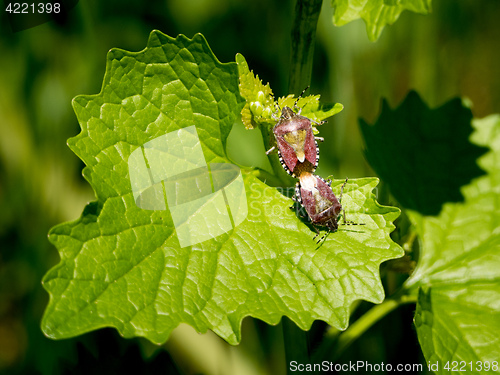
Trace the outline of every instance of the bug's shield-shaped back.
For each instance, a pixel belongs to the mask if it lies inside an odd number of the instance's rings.
[[[295,170],[298,164],[303,164],[307,161],[310,166],[310,172],[313,172],[317,165],[318,159],[318,148],[312,130],[311,121],[303,116],[296,115],[290,119],[279,122],[273,129],[277,142],[278,148],[282,159],[291,174],[296,174]]]

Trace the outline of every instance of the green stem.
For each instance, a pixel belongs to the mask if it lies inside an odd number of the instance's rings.
[[[294,21],[291,34],[291,57],[289,79],[289,93],[297,95],[306,87],[310,85],[312,72],[316,31],[317,24],[322,4],[322,0],[297,0],[295,11]],[[285,355],[287,363],[287,373],[290,373],[290,361],[296,361],[300,363],[310,363],[310,356],[307,338],[307,334],[299,328],[292,322],[285,318],[283,320],[283,331],[285,343]],[[263,133],[265,144],[269,139],[269,135]],[[278,159],[273,157],[271,160],[271,164]],[[283,171],[280,165],[277,169]],[[276,172],[277,170],[273,164],[273,168]]]
[[[322,0],[297,0],[295,11],[295,16],[291,36],[291,58],[289,78],[289,93],[298,95],[304,88],[310,85],[313,63],[316,29],[322,4]],[[293,186],[296,181],[284,172],[277,158],[272,155],[269,159],[273,170],[283,186]],[[266,150],[271,149],[269,129],[262,125],[261,130]]]
[[[308,348],[307,332],[301,329],[292,321],[285,317],[282,320],[284,342],[287,374],[293,374],[290,368],[290,362],[295,361],[298,363],[310,363],[309,346]]]
[[[387,299],[379,305],[376,305],[357,320],[344,332],[339,335],[339,331],[333,330],[327,333],[317,352],[314,357],[315,361],[324,359],[333,347],[335,350],[331,359],[332,361],[336,361],[351,344],[377,322],[398,307],[405,304],[418,302],[416,296],[404,295],[400,295]]]
[[[295,16],[291,36],[291,58],[289,80],[289,93],[297,95],[306,87],[310,85],[313,65],[314,50],[317,24],[322,4],[322,0],[297,0],[295,11]]]
[[[354,323],[353,323],[349,329],[339,336],[336,351],[336,355],[334,359],[336,359],[359,337],[377,322],[402,304],[412,303],[416,303],[416,298],[413,296],[408,296],[404,295],[397,299],[388,299],[381,304],[375,306],[362,316]]]
[[[256,169],[255,172],[255,176],[269,186],[276,187],[282,187],[284,186],[283,181],[276,176],[276,174],[268,172],[268,171],[261,169]]]

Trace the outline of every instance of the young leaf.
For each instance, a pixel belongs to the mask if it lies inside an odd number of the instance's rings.
[[[277,122],[272,113],[277,112],[272,91],[269,84],[264,85],[260,79],[250,71],[247,62],[241,54],[237,54],[236,59],[238,66],[240,77],[240,92],[246,103],[241,113],[243,122],[247,129],[252,129],[261,124],[264,126],[272,126]],[[343,110],[343,105],[339,103],[333,105],[321,106],[319,102],[320,95],[302,97],[297,103],[297,106],[302,109],[301,115],[309,118],[316,122],[319,122],[338,113]],[[279,98],[277,101],[279,108],[286,106],[293,108],[297,99],[292,95],[287,96]],[[275,115],[279,116],[279,112]]]
[[[426,14],[431,11],[431,0],[404,0],[398,1],[376,0],[332,0],[332,6],[334,9],[334,14],[333,18],[335,26],[342,26],[354,20],[361,18],[365,21],[368,36],[371,41],[376,41],[380,35],[385,25],[391,25],[398,19],[400,14],[405,10],[409,10],[417,13]]]
[[[274,106],[274,96],[269,84],[264,85],[257,75],[254,75],[252,70],[251,72],[245,59],[241,54],[236,54],[236,61],[238,65],[240,84],[239,82],[240,93],[246,101],[246,103],[241,113],[242,117],[242,121],[246,129],[252,129],[258,126],[258,124],[263,123],[271,124],[276,121],[272,118],[272,113],[276,110]]]
[[[416,213],[410,214],[422,241],[422,253],[415,271],[406,283],[406,287],[415,293],[419,290],[417,309],[415,317],[417,332],[426,360],[432,363],[439,361],[439,370],[436,374],[449,373],[442,368],[447,361],[459,361],[472,362],[472,369],[466,368],[473,373],[483,373],[485,362],[499,361],[500,353],[498,338],[500,334],[500,250],[500,199],[500,116],[491,116],[485,119],[472,121],[476,131],[471,138],[479,145],[491,147],[492,151],[480,159],[482,166],[489,174],[475,180],[463,189],[465,198],[465,203],[446,204],[438,217],[423,217]]]
[[[219,177],[225,177],[232,170],[218,169],[213,165],[231,166],[224,152],[227,135],[243,105],[238,90],[238,71],[235,63],[222,64],[217,61],[202,35],[197,35],[191,40],[181,35],[174,39],[155,31],[151,35],[146,49],[136,54],[116,49],[109,52],[104,84],[100,95],[75,97],[74,108],[82,128],[82,133],[69,141],[70,147],[87,165],[83,173],[95,190],[98,201],[87,206],[79,220],[54,227],[48,237],[59,251],[62,260],[44,277],[43,284],[51,297],[42,322],[43,331],[51,338],[65,338],[103,327],[116,327],[124,337],[143,336],[156,343],[166,342],[171,331],[183,321],[202,333],[209,328],[233,345],[241,339],[241,320],[248,315],[276,325],[284,314],[306,330],[315,319],[321,319],[340,329],[347,328],[351,303],[358,298],[380,303],[384,296],[379,274],[379,263],[402,255],[402,250],[389,236],[399,212],[397,208],[379,206],[372,192],[379,180],[372,178],[348,181],[342,200],[349,219],[366,225],[343,226],[319,247],[313,240],[314,231],[289,208],[293,201],[256,178],[255,171],[243,171],[234,181],[241,183],[236,191],[229,185],[219,189]],[[134,188],[139,185],[132,177],[144,171],[146,177],[175,168],[182,162],[180,151],[187,150],[190,158],[198,156],[198,147],[202,152],[202,159],[211,165],[208,188],[224,192],[222,202],[196,223],[189,214],[179,228],[176,221],[178,202],[170,199],[171,189],[176,189],[177,199],[185,199],[189,206],[191,189],[184,181],[202,181],[206,174],[184,175],[172,183],[170,176],[136,198]],[[208,232],[210,239],[183,247],[182,229],[190,225],[198,232]],[[190,145],[186,136],[194,126],[200,143]],[[171,162],[164,165],[151,156],[156,151]],[[220,231],[225,222],[209,219],[220,218],[220,211],[229,223],[229,230]],[[334,181],[331,186],[338,195],[342,181]],[[181,148],[171,148],[181,138]],[[163,138],[170,133],[177,135],[174,139]]]
[[[388,184],[393,195],[405,208],[417,211],[425,215],[437,215],[441,210],[442,203],[455,202],[464,200],[459,188],[484,172],[476,165],[476,159],[486,151],[486,149],[470,143],[469,139],[472,129],[470,124],[472,117],[470,109],[464,107],[459,99],[454,99],[434,110],[429,109],[416,92],[411,91],[398,108],[391,110],[383,100],[382,111],[377,121],[372,127],[360,119],[360,126],[366,145],[366,158],[378,175]]]
[[[321,95],[314,95],[301,98],[297,103],[297,107],[302,108],[301,115],[307,117],[315,122],[319,122],[328,118],[342,111],[343,109],[343,105],[339,103],[336,103],[332,105],[320,105],[319,100]],[[278,99],[278,103],[281,109],[285,106],[291,107],[292,109],[297,99],[292,95],[287,96]]]

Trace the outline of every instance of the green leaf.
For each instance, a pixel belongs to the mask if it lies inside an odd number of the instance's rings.
[[[464,200],[459,188],[484,173],[476,164],[476,159],[486,151],[486,149],[470,143],[472,113],[469,108],[464,107],[459,99],[454,99],[433,110],[428,108],[415,91],[411,91],[398,108],[391,110],[383,100],[381,113],[373,127],[360,119],[360,126],[366,145],[366,158],[378,175],[388,184],[393,195],[402,206],[426,215],[437,215],[441,210],[442,204],[446,202],[456,202]]]
[[[277,111],[272,91],[269,84],[264,85],[260,79],[250,71],[247,62],[241,54],[237,54],[236,61],[238,64],[240,79],[240,92],[246,103],[241,113],[243,122],[247,129],[252,129],[261,124],[264,126],[272,126],[277,122],[272,113]],[[338,113],[343,110],[343,105],[339,103],[332,105],[321,106],[319,102],[320,95],[301,97],[297,103],[298,107],[302,109],[301,115],[307,117],[316,122],[319,122]],[[279,98],[277,102],[280,109],[286,106],[293,108],[297,99],[292,95],[287,96]]]
[[[489,174],[477,179],[463,189],[465,199],[464,203],[447,203],[438,217],[423,217],[416,213],[410,214],[420,236],[422,252],[416,270],[406,283],[406,287],[415,294],[419,290],[419,300],[415,317],[418,337],[427,361],[439,361],[439,370],[436,374],[449,373],[442,368],[447,361],[458,361],[473,362],[473,370],[467,369],[467,373],[486,373],[480,370],[475,361],[498,361],[500,357],[500,347],[497,340],[500,335],[500,248],[500,161],[500,116],[491,116],[481,120],[474,120],[473,125],[476,130],[472,138],[475,143],[484,146],[490,146],[492,150],[479,160],[482,166]]]
[[[245,59],[241,54],[236,54],[236,60],[239,71],[239,81],[240,93],[246,101],[246,103],[241,113],[242,117],[242,121],[246,129],[252,129],[256,127],[261,123],[267,123],[271,124],[276,121],[272,119],[272,115],[275,110],[274,105],[274,95],[268,83],[264,85],[257,75],[254,75],[252,70],[251,72]]]
[[[200,333],[210,329],[233,345],[241,340],[241,319],[251,316],[276,325],[285,314],[303,329],[308,329],[316,318],[341,329],[348,326],[350,304],[361,298],[378,303],[385,298],[378,271],[380,263],[402,255],[402,250],[389,236],[399,212],[397,208],[379,206],[372,192],[379,180],[373,178],[351,180],[345,188],[342,202],[350,219],[365,226],[343,226],[319,247],[313,240],[314,231],[289,208],[293,200],[256,178],[257,171],[245,171],[229,185],[218,190],[219,178],[226,178],[232,170],[216,169],[214,163],[230,166],[224,151],[225,139],[243,104],[238,91],[238,71],[235,63],[221,64],[216,60],[203,37],[198,34],[191,40],[181,35],[174,39],[155,31],[151,35],[146,49],[137,53],[115,50],[109,52],[103,88],[99,95],[75,97],[74,108],[82,128],[82,133],[69,141],[70,148],[87,164],[84,175],[96,192],[98,201],[87,206],[79,220],[54,227],[48,237],[58,250],[62,261],[46,274],[43,284],[51,297],[42,322],[43,331],[51,338],[66,338],[104,327],[115,327],[125,337],[142,336],[156,343],[166,342],[171,331],[181,323],[188,323]],[[219,219],[218,211],[229,210],[230,229],[207,240],[182,247],[182,231],[174,224],[180,202],[184,199],[190,204],[186,181],[202,181],[206,174],[184,175],[173,184],[170,177],[135,196],[136,181],[132,177],[144,172],[146,177],[175,168],[183,161],[180,152],[186,148],[190,157],[197,155],[198,146],[203,152],[203,158],[211,165],[209,188],[224,193],[222,203],[210,212]],[[193,224],[192,214],[182,223],[181,228],[191,225],[200,232],[218,233],[224,223],[206,217]],[[188,145],[190,131],[194,123],[199,142],[195,147]],[[242,181],[243,198],[229,188],[238,181]],[[341,180],[331,183],[336,194],[340,194]],[[171,188],[179,187],[175,201],[171,200]],[[172,162],[160,166],[160,156]],[[172,132],[176,135],[173,139],[164,137]],[[180,149],[170,146],[180,141]]]
[[[332,6],[334,9],[334,14],[333,18],[335,26],[342,26],[354,20],[361,18],[365,21],[368,36],[371,41],[377,40],[381,33],[385,25],[391,25],[396,21],[404,10],[409,10],[417,13],[426,14],[431,13],[431,0],[332,0]]]
[[[319,101],[320,99],[320,95],[310,95],[312,96],[301,97],[297,103],[297,107],[302,108],[301,115],[306,117],[316,122],[319,122],[328,118],[342,111],[343,109],[343,105],[339,103],[336,103],[332,105],[320,105]],[[281,109],[285,106],[293,108],[296,101],[296,99],[293,95],[289,95],[278,99],[278,103]]]

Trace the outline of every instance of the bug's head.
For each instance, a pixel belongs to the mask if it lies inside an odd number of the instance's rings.
[[[285,120],[289,120],[293,118],[296,114],[293,110],[293,109],[287,106],[285,106],[282,110],[280,118],[282,121]]]
[[[326,222],[326,227],[328,228],[329,232],[336,232],[338,229],[338,222],[337,218],[332,218]]]

